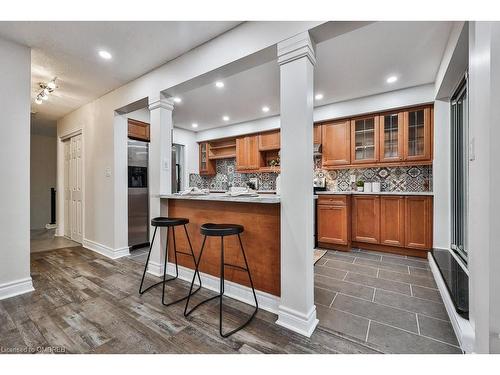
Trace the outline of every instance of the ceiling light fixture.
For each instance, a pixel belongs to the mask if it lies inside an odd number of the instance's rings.
[[[181,103],[182,101],[183,100],[179,97],[174,97],[173,100],[175,103]]]
[[[104,50],[100,50],[98,53],[100,57],[106,60],[110,60],[112,57],[111,53],[108,53],[110,52]]]
[[[218,88],[222,88],[224,87],[224,83],[221,81],[217,81],[215,84],[216,87]]]
[[[192,123],[192,127],[194,128],[198,128],[198,124],[196,123]]]
[[[57,77],[54,77],[52,80],[47,83],[41,82],[40,81],[39,86],[41,90],[37,95],[35,99],[35,103],[38,104],[42,104],[42,102],[48,100],[50,94],[57,88],[56,81]]]
[[[262,109],[262,111],[266,113],[269,112],[270,108],[267,106],[263,106]]]
[[[229,116],[226,115],[222,117],[223,121],[225,121],[226,122],[230,120]]]
[[[397,81],[398,79],[398,77],[394,75],[393,75],[389,77],[388,77],[386,81],[388,83],[393,83]]]
[[[315,99],[318,100],[322,100],[324,97],[324,95],[320,93],[319,93],[315,95]]]

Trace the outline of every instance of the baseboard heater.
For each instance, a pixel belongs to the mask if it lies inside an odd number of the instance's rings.
[[[469,319],[469,292],[468,288],[469,284],[469,278],[462,266],[454,257],[450,250],[444,249],[432,249],[432,255],[439,270],[442,276],[453,303],[458,314],[465,319]]]

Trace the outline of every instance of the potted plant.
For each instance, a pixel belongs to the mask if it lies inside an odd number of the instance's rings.
[[[359,192],[363,192],[364,190],[364,181],[360,180],[359,179],[356,183],[358,193]]]

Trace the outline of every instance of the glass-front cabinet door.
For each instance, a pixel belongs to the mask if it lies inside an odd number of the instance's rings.
[[[403,155],[404,141],[403,137],[404,129],[404,112],[394,112],[381,115],[379,116],[380,136],[380,152],[379,161],[384,162],[399,161],[403,159]]]
[[[424,108],[413,109],[405,112],[405,160],[409,161],[416,160],[431,160],[431,111],[430,107],[422,107]]]
[[[351,121],[351,164],[372,163],[378,161],[378,149],[379,141],[378,143],[379,125],[378,126],[379,116],[370,116],[368,117],[358,118]]]

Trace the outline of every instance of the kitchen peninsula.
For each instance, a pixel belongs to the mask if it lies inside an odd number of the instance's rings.
[[[243,225],[245,230],[241,236],[255,288],[275,296],[280,297],[280,197],[274,194],[260,194],[256,196],[229,196],[223,193],[213,193],[206,195],[182,195],[176,194],[162,195],[162,205],[168,208],[168,216],[173,217],[184,217],[190,220],[187,227],[195,254],[198,259],[203,237],[200,233],[200,226],[205,223],[231,223]],[[220,248],[221,244],[219,238],[208,238],[200,265],[200,271],[219,278],[220,262]],[[224,239],[225,256],[225,262],[233,264],[244,264],[243,258],[239,249],[238,237],[230,236]],[[244,272],[228,267],[225,271],[225,279],[234,283],[250,286],[247,276]],[[189,245],[185,236],[180,230],[176,235],[177,249],[188,249]],[[191,269],[195,268],[191,258],[182,254],[178,254],[178,264]],[[169,251],[169,262],[174,262],[174,253]]]

